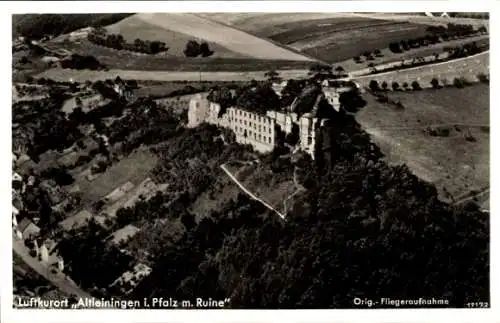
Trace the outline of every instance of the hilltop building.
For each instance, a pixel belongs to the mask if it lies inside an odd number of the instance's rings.
[[[325,99],[337,113],[340,109],[340,93],[354,89],[354,84],[345,83],[332,84],[325,82],[319,86],[309,86],[303,89],[303,93],[296,97],[291,106],[281,111],[267,111],[265,115],[250,111],[234,106],[222,111],[220,105],[208,100],[209,93],[197,94],[189,101],[188,116],[188,127],[195,127],[204,122],[231,129],[236,137],[236,142],[243,144],[251,144],[256,151],[264,153],[272,151],[278,145],[278,134],[282,132],[287,135],[297,131],[299,139],[295,149],[304,151],[314,158],[314,149],[316,142],[316,130],[324,124],[325,119],[319,116],[320,103]],[[278,84],[273,84],[272,88],[279,96],[288,83],[286,81]]]

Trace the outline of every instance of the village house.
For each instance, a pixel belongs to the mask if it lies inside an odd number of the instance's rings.
[[[23,239],[32,239],[36,237],[39,233],[40,232],[40,228],[34,224],[31,220],[27,218],[23,218],[17,227],[18,230],[21,234]]]

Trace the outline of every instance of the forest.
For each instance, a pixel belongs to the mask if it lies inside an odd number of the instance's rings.
[[[282,221],[261,206],[242,196],[194,224],[188,225],[181,241],[166,248],[158,258],[152,274],[143,281],[133,293],[136,298],[166,296],[188,299],[196,297],[231,298],[231,308],[350,308],[354,297],[377,297],[384,294],[393,297],[444,297],[449,299],[451,306],[463,306],[468,300],[489,300],[489,224],[488,217],[471,204],[454,208],[439,201],[435,187],[411,174],[406,166],[391,167],[383,162],[381,153],[352,117],[340,115],[321,131],[316,162],[311,161],[305,172],[308,190],[286,221]]]
[[[164,117],[149,103],[144,103],[156,118],[141,117],[138,113],[109,130],[109,136],[119,141],[128,136],[119,129],[144,124],[152,131],[148,136],[155,145],[152,150],[161,158],[152,174],[156,181],[171,183],[170,192],[139,202],[135,207],[120,210],[114,229],[129,224],[138,224],[158,219],[179,220],[183,228],[178,239],[173,242],[158,234],[148,241],[155,251],[151,258],[153,272],[141,282],[128,297],[139,299],[155,297],[231,299],[230,308],[353,308],[353,297],[377,298],[382,296],[395,298],[432,297],[448,299],[451,307],[461,307],[469,301],[489,302],[489,218],[474,204],[451,206],[438,200],[436,188],[413,175],[406,166],[388,166],[379,149],[352,116],[338,112],[321,128],[317,129],[316,154],[314,159],[303,158],[298,161],[276,151],[260,159],[261,163],[274,171],[273,177],[289,175],[295,163],[300,162],[301,181],[308,190],[300,195],[284,221],[241,193],[215,210],[198,219],[190,211],[190,205],[204,192],[216,191],[215,181],[222,175],[219,165],[229,160],[247,160],[256,155],[247,147],[236,144],[227,131],[205,123],[196,129],[179,129],[168,125],[174,122],[167,113]],[[116,274],[132,265],[129,259],[120,259],[104,240],[109,233],[90,228],[71,233],[60,245],[69,269],[82,286],[95,287],[95,293],[99,295]],[[254,92],[245,89],[236,99],[254,101],[263,112],[270,107],[261,98],[270,92],[264,87]],[[359,98],[349,96],[340,100],[346,110]],[[272,106],[280,106],[280,101],[272,99]],[[107,273],[96,280],[99,272]],[[160,145],[154,138],[163,138]],[[222,94],[220,100],[230,99]]]
[[[112,14],[20,14],[12,16],[13,36],[20,35],[34,39],[39,39],[48,35],[56,36],[74,31],[78,29],[90,26],[95,27],[105,26],[119,21],[133,14],[131,13],[114,13]]]

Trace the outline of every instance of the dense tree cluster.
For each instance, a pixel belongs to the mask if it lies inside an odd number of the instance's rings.
[[[94,294],[99,295],[100,289],[106,288],[124,272],[129,269],[135,264],[132,257],[121,252],[113,245],[107,241],[110,232],[102,228],[103,227],[92,219],[87,226],[71,231],[58,243],[58,253],[65,259],[65,272],[79,285],[86,289],[94,289]]]
[[[13,33],[35,39],[39,39],[45,36],[56,36],[62,34],[68,33],[75,30],[89,26],[98,27],[109,25],[121,20],[131,15],[131,13],[115,13],[111,14],[28,14],[12,15]]]
[[[203,42],[199,43],[198,42],[194,40],[189,40],[191,41],[188,41],[185,48],[184,53],[186,57],[197,57],[199,56],[204,57],[208,57],[213,55],[215,53],[209,47],[208,43],[207,42]]]
[[[107,135],[111,144],[121,142],[122,144],[122,152],[128,154],[141,145],[151,145],[165,141],[182,130],[179,127],[180,122],[179,117],[167,110],[157,106],[154,101],[145,99],[135,103],[124,117],[117,120],[103,130],[103,133]]]
[[[196,297],[231,298],[231,308],[312,308],[353,307],[352,298],[357,297],[377,297],[381,295],[406,298],[425,297],[448,298],[452,306],[462,306],[469,300],[488,300],[488,219],[475,206],[451,207],[439,201],[435,187],[418,179],[404,166],[391,167],[382,162],[380,152],[352,117],[341,116],[331,121],[319,134],[316,163],[306,163],[305,176],[313,178],[306,194],[284,223],[257,203],[242,196],[196,223],[188,215],[184,222],[186,231],[179,242],[166,248],[158,258],[152,274],[141,283],[131,296],[138,298],[168,296],[190,300]],[[199,136],[203,144],[209,141],[210,136]],[[188,158],[196,158],[200,152],[188,153]],[[204,159],[211,155],[208,149],[204,150]]]
[[[155,54],[168,51],[168,48],[164,42],[156,41],[152,41],[137,39],[132,43],[126,42],[122,35],[118,34],[112,34],[102,35],[95,33],[89,33],[87,39],[91,42],[98,45],[118,50],[125,50],[142,53],[149,54]]]
[[[44,178],[49,179],[53,179],[56,183],[56,184],[60,186],[64,186],[72,184],[74,181],[74,179],[71,174],[69,174],[67,170],[63,167],[55,168],[57,167],[52,167],[48,169],[43,171],[42,170],[41,176]]]
[[[279,97],[272,88],[270,84],[266,83],[267,84],[262,84],[252,85],[247,87],[243,87],[237,90],[235,104],[240,108],[245,109],[252,112],[263,114],[265,115],[267,111],[272,110],[280,110],[280,99]]]
[[[81,138],[83,135],[78,128],[78,123],[71,120],[67,120],[64,113],[60,109],[64,101],[69,97],[62,88],[55,87],[50,90],[48,99],[26,102],[19,102],[24,108],[13,108],[13,122],[19,123],[19,127],[16,131],[14,137],[20,137],[29,138],[26,142],[27,154],[36,162],[41,154],[49,150],[54,150],[61,151],[72,146],[74,142]]]
[[[100,63],[94,56],[73,54],[68,58],[60,61],[61,66],[62,68],[82,70],[81,69],[97,70],[101,70],[106,67]]]

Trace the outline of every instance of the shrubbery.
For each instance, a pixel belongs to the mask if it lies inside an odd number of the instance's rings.
[[[100,70],[106,67],[100,63],[95,57],[91,56],[84,56],[76,54],[72,54],[70,58],[60,61],[61,67],[64,68],[81,70],[83,69],[96,70]]]
[[[168,48],[164,42],[156,41],[146,41],[139,39],[135,39],[134,43],[129,43],[125,41],[122,35],[118,34],[114,34],[102,35],[95,33],[89,33],[87,39],[91,42],[98,45],[118,50],[125,50],[142,53],[149,54],[155,54],[168,51]]]
[[[196,42],[198,41],[191,40],[186,44],[186,47],[184,51],[185,56],[188,57],[197,57],[199,56],[204,57],[208,57],[213,55],[214,53],[209,47],[208,43],[204,42],[200,43]]]

